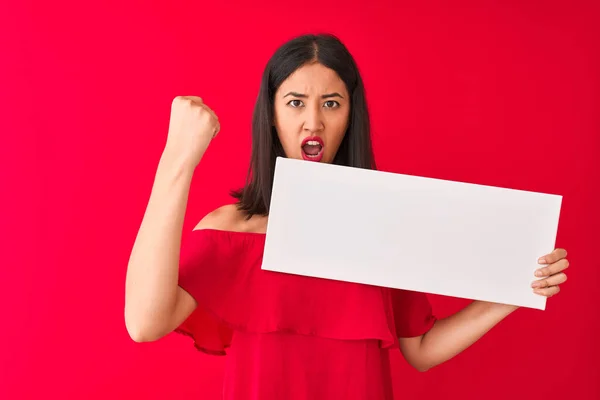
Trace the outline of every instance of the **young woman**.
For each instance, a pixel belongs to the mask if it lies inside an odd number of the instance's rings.
[[[192,176],[210,142],[220,129],[217,115],[198,97],[178,97],[173,101],[167,142],[157,170],[154,186],[131,256],[127,272],[125,322],[132,339],[137,342],[154,341],[175,330],[193,337],[197,348],[211,354],[228,354],[224,385],[224,399],[392,399],[388,350],[399,346],[406,360],[419,371],[424,371],[451,358],[472,344],[517,307],[476,301],[451,317],[436,319],[426,296],[422,293],[276,273],[260,270],[265,238],[275,161],[278,156],[364,168],[375,168],[370,139],[370,127],[362,80],[354,60],[344,45],[332,35],[306,35],[290,41],[276,51],[265,69],[253,118],[251,163],[246,186],[234,193],[236,204],[224,206],[206,215],[182,242],[182,227]],[[568,266],[565,249],[558,249],[540,259],[539,280],[531,283],[536,293],[548,297],[557,293],[566,276],[563,271]]]

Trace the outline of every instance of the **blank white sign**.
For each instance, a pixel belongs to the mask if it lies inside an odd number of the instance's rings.
[[[451,296],[520,306],[545,310],[546,298],[534,293],[531,286],[539,257],[552,251],[555,246],[562,196],[347,167],[283,158],[277,158],[262,269],[266,270]]]

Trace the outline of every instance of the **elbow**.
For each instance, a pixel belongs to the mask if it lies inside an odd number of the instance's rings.
[[[413,368],[420,372],[426,372],[428,371],[437,365],[437,364],[430,362],[417,362],[419,363],[415,363],[411,364]]]
[[[141,330],[134,326],[133,327],[127,324],[126,323],[126,328],[130,338],[135,342],[137,343],[141,343],[150,342],[152,341],[145,331]]]
[[[126,329],[129,336],[134,342],[138,343],[142,343],[151,341],[148,334],[145,330],[141,328],[139,324],[134,323],[126,318],[125,323]]]
[[[435,365],[432,364],[427,362],[420,361],[418,362],[414,362],[410,363],[413,368],[415,369],[419,372],[426,372],[435,366]]]
[[[416,352],[410,352],[406,348],[403,354],[405,359],[410,366],[419,372],[426,372],[435,366],[429,357],[425,357],[422,353]]]
[[[421,365],[417,366],[412,366],[419,372],[426,372],[431,368],[428,366]]]
[[[127,332],[129,336],[134,342],[139,343],[152,342],[157,340],[161,337],[157,335],[150,329],[149,330],[148,324],[140,320],[140,318],[134,318],[125,314],[125,325]]]

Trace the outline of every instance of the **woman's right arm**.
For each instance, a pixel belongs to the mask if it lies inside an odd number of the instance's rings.
[[[130,337],[137,342],[154,341],[171,332],[185,320],[196,307],[196,302],[190,295],[178,286],[179,263],[182,229],[192,177],[195,169],[212,138],[220,129],[217,117],[198,97],[178,97],[173,102],[167,144],[160,160],[148,204],[131,253],[127,269],[125,303],[125,324]]]
[[[194,310],[195,304],[193,298],[178,286],[178,269],[183,223],[192,176],[190,171],[163,156],[158,167],[149,201],[132,250],[127,270],[126,283],[125,324],[131,338],[137,342],[154,341],[170,332],[179,319],[183,319]]]

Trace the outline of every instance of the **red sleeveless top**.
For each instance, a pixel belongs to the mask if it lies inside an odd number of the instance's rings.
[[[266,234],[203,229],[192,231],[183,238],[180,261],[179,285],[197,301],[198,307],[176,331],[192,337],[196,348],[210,354],[227,355],[224,383],[224,399],[247,400],[281,400],[319,399],[376,400],[393,399],[388,350],[398,346],[398,337],[420,336],[431,328],[436,320],[426,295],[422,293],[261,270]]]

